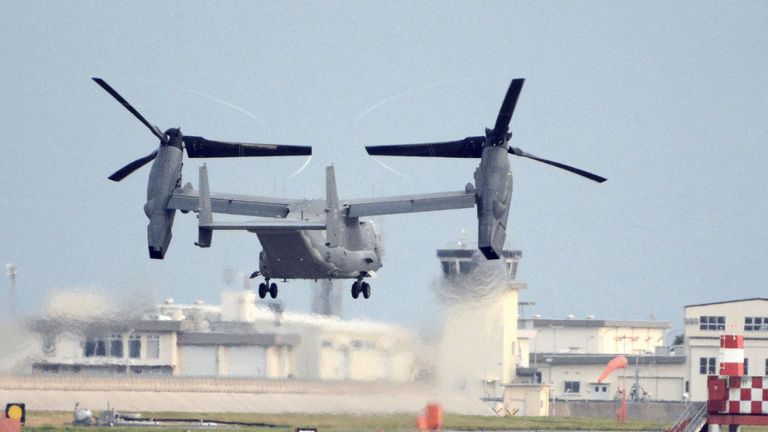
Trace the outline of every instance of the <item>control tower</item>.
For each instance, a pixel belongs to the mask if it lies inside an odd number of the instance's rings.
[[[459,242],[457,248],[436,250],[443,274],[442,278],[435,286],[435,291],[442,307],[442,340],[437,368],[441,381],[453,389],[488,398],[496,398],[503,390],[503,386],[515,381],[517,365],[527,366],[529,344],[527,338],[519,338],[517,326],[518,314],[518,291],[527,287],[517,280],[517,271],[522,252],[518,250],[504,250],[500,260],[488,260],[474,247]]]

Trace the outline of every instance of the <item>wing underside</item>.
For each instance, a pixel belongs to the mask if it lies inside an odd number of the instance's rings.
[[[260,234],[265,233],[293,232],[302,230],[322,230],[327,228],[324,223],[293,220],[277,220],[275,221],[256,221],[234,222],[213,222],[205,224],[200,224],[200,227],[215,230],[246,230]]]

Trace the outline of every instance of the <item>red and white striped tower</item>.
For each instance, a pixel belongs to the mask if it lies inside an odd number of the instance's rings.
[[[721,335],[720,340],[720,345],[719,356],[720,366],[719,375],[724,376],[744,376],[744,337],[740,335]]]

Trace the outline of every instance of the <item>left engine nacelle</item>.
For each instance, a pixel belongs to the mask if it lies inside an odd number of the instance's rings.
[[[183,154],[180,146],[167,145],[159,147],[157,156],[151,168],[147,189],[147,201],[144,207],[144,211],[149,220],[147,235],[149,255],[151,259],[163,259],[168,249],[172,236],[172,228],[175,215],[175,209],[168,209],[168,203],[173,194],[174,189],[181,184],[181,171]]]

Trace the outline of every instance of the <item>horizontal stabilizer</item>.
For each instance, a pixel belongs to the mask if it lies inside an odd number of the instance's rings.
[[[191,158],[243,157],[289,156],[293,156],[312,155],[312,150],[311,146],[301,146],[251,143],[227,142],[209,140],[199,136],[190,136],[188,135],[183,138],[187,155]]]
[[[420,157],[472,158],[478,158],[482,156],[483,145],[485,141],[485,137],[481,136],[474,136],[455,141],[414,144],[367,146],[366,150],[370,156],[397,156]]]

